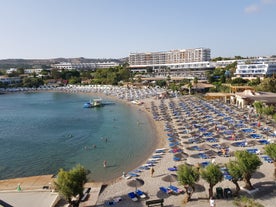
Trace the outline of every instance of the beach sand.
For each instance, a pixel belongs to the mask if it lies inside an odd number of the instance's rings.
[[[164,186],[169,186],[169,183],[162,180],[163,177],[171,173],[167,168],[184,163],[195,164],[205,161],[211,162],[211,159],[203,159],[195,158],[190,156],[185,160],[178,162],[173,161],[173,154],[167,152],[162,158],[154,167],[155,171],[153,176],[151,177],[149,170],[141,173],[139,177],[144,181],[144,185],[137,187],[147,194],[147,199],[142,199],[137,202],[134,202],[126,195],[136,189],[132,187],[129,187],[125,178],[119,178],[115,183],[105,186],[99,196],[96,206],[106,206],[105,203],[119,197],[123,200],[115,204],[117,206],[146,206],[146,200],[152,200],[162,198],[164,198],[164,206],[205,206],[209,205],[208,194],[208,184],[201,179],[196,185],[196,190],[192,196],[192,200],[188,204],[184,204],[184,194],[176,195],[167,195],[162,192],[160,192],[159,187]],[[251,180],[253,186],[260,189],[256,193],[251,194],[241,190],[241,195],[248,195],[254,198],[259,202],[266,206],[273,206],[276,199],[273,193],[276,191],[276,186],[274,182],[273,173],[274,166],[270,163],[263,162],[263,164],[257,172],[253,176]],[[165,147],[165,148],[169,149],[167,138],[167,134],[164,130],[165,122],[163,119],[162,121],[154,121],[158,136],[161,141],[159,144],[159,148]],[[151,102],[154,102],[157,107],[160,103],[162,101],[153,98],[144,100],[145,104],[139,107],[151,115],[152,115],[149,111]],[[225,180],[222,182],[217,184],[214,188],[214,194],[216,190],[216,187],[229,188],[234,192],[235,186],[231,181]],[[233,206],[233,198],[227,199],[216,199],[217,206]],[[215,162],[220,163],[225,163],[234,158],[224,157],[220,157],[216,156]],[[180,100],[176,98],[172,99],[162,100],[168,105],[170,101],[179,102]],[[195,152],[187,150],[188,145],[183,148],[184,152],[190,155]],[[184,190],[184,188],[177,182],[173,182],[172,184]],[[245,148],[236,148],[231,146],[233,151],[242,150]],[[173,125],[176,125],[176,120],[172,120]],[[241,181],[239,186],[243,187],[243,182]],[[261,151],[263,146],[257,146]],[[257,130],[258,134],[262,132]]]
[[[163,100],[152,97],[141,100],[145,103],[141,105],[135,105],[127,101],[127,105],[135,107],[142,112],[147,114],[151,121],[152,126],[156,133],[157,141],[155,147],[158,148],[167,148],[166,153],[162,155],[162,159],[159,160],[154,167],[155,173],[151,176],[150,170],[146,170],[140,173],[139,174],[139,178],[143,180],[144,184],[138,188],[146,193],[147,198],[135,202],[130,199],[127,194],[135,190],[135,188],[128,185],[129,179],[122,177],[103,184],[102,189],[99,195],[95,206],[106,206],[107,201],[117,201],[119,197],[122,201],[115,202],[114,206],[123,206],[136,207],[146,206],[146,201],[162,198],[164,199],[164,206],[208,206],[208,184],[201,179],[196,185],[196,190],[192,197],[192,201],[185,205],[183,202],[185,194],[175,195],[168,195],[160,191],[159,187],[163,186],[166,187],[170,185],[170,183],[163,180],[162,178],[167,175],[174,172],[170,172],[167,168],[186,163],[195,164],[205,161],[211,162],[211,159],[203,159],[192,156],[195,152],[188,149],[187,148],[195,144],[182,143],[181,148],[189,155],[186,159],[177,162],[173,160],[173,153],[167,152],[170,148],[167,138],[167,133],[164,129],[165,124],[167,121],[163,119],[158,121],[153,119],[152,104],[160,111],[160,105],[162,104],[168,107],[168,118],[172,118],[168,122],[177,128],[178,123],[177,119],[169,108],[169,104],[172,102],[177,103],[184,101],[180,98],[163,99]],[[249,194],[242,190],[240,194],[249,195],[265,206],[274,206],[276,199],[274,195],[276,191],[276,187],[273,176],[274,168],[273,164],[265,162],[263,164],[251,180],[252,184],[260,190],[253,194]],[[227,199],[216,199],[217,206],[223,206],[227,207],[233,206],[233,198]],[[216,187],[229,188],[234,191],[235,187],[233,183],[225,179],[223,182],[217,184],[214,188],[214,193]],[[232,159],[231,157],[218,157],[214,158],[216,163],[225,163]],[[171,183],[183,190],[185,189],[177,182]],[[233,151],[245,149],[231,146],[231,150]],[[137,168],[147,161],[146,160],[142,163],[137,163]],[[193,98],[190,96],[186,96],[185,101]],[[261,145],[256,145],[256,147],[263,151]],[[108,98],[113,99],[116,97],[110,96],[105,96]],[[189,133],[183,136],[192,137]],[[213,126],[209,125],[208,127],[210,131]],[[262,133],[258,128],[256,133]],[[243,182],[241,181],[239,186],[243,186]],[[196,117],[192,117],[196,120],[201,118]],[[226,140],[220,139],[220,143]],[[104,97],[100,93],[99,96]],[[182,127],[180,124],[178,128]],[[154,154],[154,148],[152,152]]]

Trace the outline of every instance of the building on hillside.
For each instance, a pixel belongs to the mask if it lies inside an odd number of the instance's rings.
[[[27,74],[35,74],[33,73],[37,74],[40,74],[41,73],[43,69],[39,68],[37,69],[24,69],[24,73]]]
[[[11,68],[5,71],[7,72],[5,73],[10,74],[18,71],[17,70],[16,68],[15,68]]]
[[[245,64],[238,64],[237,67],[236,72],[233,74],[237,77],[248,78],[248,79],[260,77],[260,78],[264,78],[266,76],[271,76],[275,74],[276,74],[276,59],[275,61],[271,61],[257,62],[248,64],[244,63]]]
[[[56,68],[60,70],[62,69],[67,70],[90,70],[94,71],[94,70],[102,68],[106,68],[115,67],[119,65],[118,63],[114,62],[110,62],[92,63],[75,63],[64,62],[60,63],[52,65],[53,68]]]
[[[161,52],[137,53],[131,53],[129,56],[129,67],[132,72],[142,72],[146,73],[150,71],[156,75],[165,76],[169,75],[173,77],[174,76],[192,77],[196,77],[200,79],[204,79],[205,77],[206,70],[210,70],[214,68],[210,63],[211,52],[209,48],[198,48],[194,49],[190,49],[176,50]]]
[[[22,82],[21,78],[19,77],[14,77],[0,76],[0,82],[7,85],[16,84]]]

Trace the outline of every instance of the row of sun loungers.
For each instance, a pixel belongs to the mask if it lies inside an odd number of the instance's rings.
[[[144,192],[138,189],[134,192],[132,192],[128,193],[128,197],[133,201],[138,201],[140,199],[145,199],[147,196]]]
[[[175,186],[171,185],[167,187],[162,186],[158,189],[161,189],[159,190],[166,194],[180,194],[185,192],[181,189]]]

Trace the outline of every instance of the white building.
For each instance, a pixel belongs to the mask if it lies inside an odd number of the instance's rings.
[[[245,78],[253,78],[260,77],[271,76],[274,74],[276,74],[276,61],[272,61],[262,62],[259,61],[259,62],[247,64],[246,63],[237,65],[237,70],[236,68],[235,76]]]
[[[60,63],[52,65],[52,67],[59,69],[72,70],[74,69],[79,70],[95,70],[99,68],[106,68],[118,66],[119,64],[115,62],[111,62],[95,63],[73,63],[63,62],[61,63]]]
[[[12,72],[17,72],[17,69],[15,68],[11,68],[7,70],[6,73],[9,74],[14,73]]]
[[[31,74],[35,73],[36,74],[40,74],[41,73],[43,69],[24,69],[24,73],[27,74]]]
[[[168,75],[172,76],[197,77],[200,79],[205,79],[205,74],[206,70],[210,70],[214,68],[209,62],[210,58],[210,49],[206,48],[197,48],[195,49],[190,49],[176,50],[161,52],[137,53],[131,53],[129,56],[129,65],[131,72],[142,72],[146,73],[149,71],[153,72],[156,75]]]

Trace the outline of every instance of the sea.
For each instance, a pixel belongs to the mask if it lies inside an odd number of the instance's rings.
[[[121,176],[123,172],[127,172],[139,166],[152,152],[156,144],[155,132],[152,127],[150,120],[146,113],[126,103],[105,98],[102,100],[115,102],[115,104],[97,108],[83,108],[83,104],[94,98],[101,98],[86,94],[75,94],[56,92],[37,92],[33,93],[19,93],[0,95],[0,179],[5,179],[50,174],[56,175],[60,169],[68,170],[80,164],[88,170],[88,180],[98,182],[108,182]],[[106,168],[102,165],[105,160],[107,164]]]

